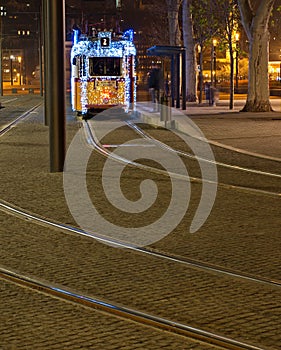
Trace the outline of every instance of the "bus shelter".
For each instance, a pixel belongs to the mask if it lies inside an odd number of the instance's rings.
[[[156,46],[158,45],[150,47],[147,51],[147,55],[151,56],[166,57],[170,58],[171,74],[171,106],[173,107],[180,108],[180,96],[182,92],[182,109],[186,111],[186,51],[185,47],[177,46]]]

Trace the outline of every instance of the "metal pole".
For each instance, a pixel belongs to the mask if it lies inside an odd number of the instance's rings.
[[[3,41],[2,37],[3,33],[2,26],[2,16],[0,16],[0,95],[3,96],[3,69],[2,64],[3,64],[2,60],[3,62],[2,53],[2,39]]]
[[[214,58],[214,87],[216,87],[217,79],[217,75],[216,77],[217,72],[215,71],[217,71],[216,58],[216,45],[214,45],[214,52],[213,50]]]
[[[180,53],[177,53],[176,56],[176,108],[180,108]]]
[[[64,0],[45,0],[46,4],[45,10],[46,22],[48,30],[45,34],[46,42],[45,50],[46,50],[47,61],[45,65],[45,69],[47,84],[46,83],[47,88],[46,93],[48,106],[47,110],[49,123],[50,166],[50,172],[59,172],[63,171],[65,155],[65,63],[65,48],[64,7]]]
[[[185,110],[186,110],[186,90],[187,92],[186,85],[186,48],[182,49],[182,75],[182,109]]]
[[[13,61],[10,55],[10,81],[12,87],[13,85]]]
[[[173,54],[171,57],[171,106],[174,107],[175,105],[174,101],[175,99],[175,59]]]
[[[238,45],[238,41],[236,41],[236,87],[235,85],[236,89],[236,93],[238,93],[238,87],[239,81],[238,83],[239,75],[239,71],[238,73],[239,68],[239,64],[238,60],[239,60],[238,54],[239,52]]]
[[[43,6],[41,1],[40,8],[39,16],[37,18],[38,23],[37,29],[38,27],[38,53],[39,59],[40,77],[40,96],[43,96],[43,62],[42,57],[43,53],[42,46],[42,26],[43,28],[42,10]]]
[[[211,65],[210,69],[211,71],[211,86],[213,86],[214,77],[213,76],[213,71],[214,55],[214,46],[212,42],[211,55],[211,63],[210,61]]]
[[[44,123],[47,127],[49,125],[48,114],[48,103],[47,82],[47,49],[48,25],[47,21],[48,15],[47,0],[42,0],[42,27],[43,31],[42,35],[43,41],[43,51],[42,60],[43,58],[42,67],[42,72],[44,88]]]

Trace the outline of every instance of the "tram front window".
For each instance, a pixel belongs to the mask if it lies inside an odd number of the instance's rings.
[[[121,58],[117,57],[93,57],[89,58],[89,75],[92,76],[120,76],[121,74]]]

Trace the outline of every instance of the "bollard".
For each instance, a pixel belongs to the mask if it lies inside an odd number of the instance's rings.
[[[164,96],[161,96],[160,101],[160,121],[164,121],[165,119],[164,104]]]
[[[170,100],[168,96],[162,96],[161,99],[161,105],[160,116],[160,120],[165,122],[170,121],[171,121],[171,113]]]

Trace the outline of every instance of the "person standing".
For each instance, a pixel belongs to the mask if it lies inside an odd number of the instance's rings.
[[[148,83],[149,92],[151,96],[151,100],[153,104],[153,112],[155,112],[159,111],[160,89],[161,91],[162,87],[162,73],[160,68],[157,64],[153,63],[152,68],[149,74]]]

